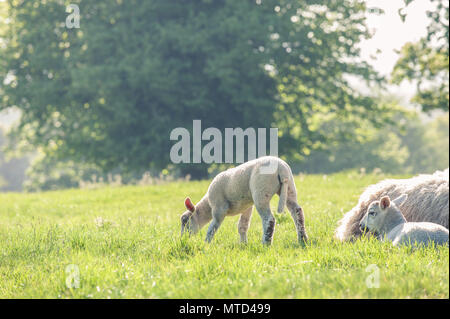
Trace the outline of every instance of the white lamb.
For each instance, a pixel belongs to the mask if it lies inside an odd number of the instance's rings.
[[[394,245],[411,244],[421,244],[428,245],[432,243],[439,245],[448,244],[449,238],[449,231],[441,225],[435,223],[425,222],[408,222],[400,211],[398,207],[407,199],[408,195],[403,194],[391,202],[389,196],[385,196],[379,201],[375,201],[370,204],[368,209],[360,224],[361,231],[367,230],[375,234],[379,239],[392,241]]]
[[[188,210],[181,215],[181,235],[187,230],[190,233],[196,233],[207,223],[212,220],[207,231],[206,241],[210,242],[226,216],[241,214],[238,225],[241,242],[247,242],[247,232],[250,222],[253,206],[255,206],[262,219],[264,244],[271,244],[275,225],[275,219],[270,209],[270,201],[275,193],[279,195],[278,213],[282,213],[286,204],[296,225],[298,241],[307,241],[307,236],[304,225],[304,216],[302,208],[297,204],[297,193],[291,170],[287,163],[276,157],[267,156],[249,161],[234,168],[229,169],[217,175],[212,181],[207,192],[197,205],[193,205],[189,197],[185,201],[185,205]]]

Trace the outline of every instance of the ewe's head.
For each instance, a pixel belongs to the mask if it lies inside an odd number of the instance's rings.
[[[188,196],[185,200],[185,205],[187,209],[181,216],[181,234],[182,236],[185,232],[187,230],[189,234],[194,234],[199,231],[198,230],[198,226],[197,217],[195,213],[195,209],[196,209],[194,205],[189,197]]]
[[[390,200],[389,196],[385,196],[381,198],[381,200],[372,202],[369,206],[366,213],[360,223],[360,228],[362,231],[366,230],[371,232],[377,235],[381,233],[390,219],[385,217],[394,214],[401,214],[398,208],[407,198],[407,194],[403,194],[392,201]]]

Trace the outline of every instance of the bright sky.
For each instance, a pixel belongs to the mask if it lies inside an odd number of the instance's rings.
[[[426,35],[426,28],[429,21],[426,15],[426,11],[430,9],[432,3],[428,0],[417,0],[412,2],[404,11],[407,15],[404,23],[402,22],[398,13],[399,9],[404,8],[404,0],[368,0],[367,2],[369,7],[379,7],[386,12],[382,15],[370,15],[367,21],[369,28],[375,31],[375,35],[369,40],[361,44],[363,58],[368,61],[380,72],[385,75],[389,75],[398,58],[398,54],[394,51],[400,49],[406,42],[415,42]],[[370,59],[370,55],[376,55],[377,60],[374,61]],[[377,48],[383,52],[376,54]]]
[[[412,2],[404,12],[408,14],[404,23],[400,19],[398,12],[399,9],[404,7],[404,0],[367,0],[368,7],[378,7],[384,10],[384,15],[370,15],[367,21],[369,28],[375,32],[374,36],[369,40],[365,41],[360,45],[363,59],[370,62],[374,68],[384,75],[389,75],[399,55],[394,51],[399,49],[407,42],[415,42],[426,34],[426,27],[428,24],[428,19],[425,12],[430,8],[431,4],[429,0],[417,0]],[[390,88],[391,92],[404,97],[404,101],[407,102],[414,92],[414,86],[405,82],[400,87],[394,86]],[[17,112],[2,112],[0,115],[0,125],[9,126],[17,117]],[[376,60],[371,59],[371,56],[377,56]],[[378,48],[382,53],[376,54]]]

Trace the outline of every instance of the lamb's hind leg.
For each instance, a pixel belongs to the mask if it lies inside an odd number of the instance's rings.
[[[278,176],[275,174],[266,174],[257,174],[251,179],[250,184],[250,188],[252,192],[252,198],[255,206],[262,220],[263,230],[263,236],[262,243],[270,245],[272,242],[275,225],[276,224],[275,219],[270,209],[270,201],[274,194],[278,191],[280,186],[278,180]]]
[[[253,207],[254,206],[251,206],[242,213],[239,219],[238,227],[238,231],[240,236],[240,242],[243,243],[247,243],[247,233],[251,218]]]
[[[263,232],[263,236],[262,240],[263,244],[265,244],[269,245],[272,243],[275,225],[275,219],[270,209],[270,206],[268,202],[267,205],[260,206],[256,205],[257,210],[260,215],[262,220]]]
[[[287,204],[288,210],[289,210],[294,221],[297,232],[298,240],[300,242],[307,242],[308,240],[308,236],[307,236],[304,224],[304,214],[302,209],[298,204],[296,201],[290,201],[288,200]]]

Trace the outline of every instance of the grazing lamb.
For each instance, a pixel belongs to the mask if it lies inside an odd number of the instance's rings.
[[[389,196],[385,196],[379,201],[375,201],[370,204],[368,209],[360,224],[361,231],[367,230],[375,234],[379,239],[392,241],[395,246],[405,244],[423,244],[427,245],[433,243],[440,245],[448,244],[449,238],[449,231],[441,225],[435,223],[423,222],[407,222],[405,218],[398,208],[408,197],[405,193],[391,202]]]
[[[388,196],[392,198],[396,198],[402,194],[407,194],[408,198],[400,207],[404,216],[408,222],[431,222],[439,224],[447,228],[449,227],[449,173],[448,169],[444,171],[439,171],[431,175],[429,174],[419,175],[409,179],[391,179],[382,181],[374,185],[369,186],[360,197],[358,203],[353,209],[346,213],[340,221],[335,233],[335,238],[341,241],[353,240],[361,235],[361,231],[359,227],[360,222],[367,210],[370,203],[384,196]]]
[[[276,157],[268,156],[249,161],[234,168],[229,169],[217,175],[212,181],[207,192],[197,205],[193,205],[189,197],[185,201],[185,205],[188,210],[181,215],[181,235],[187,230],[190,233],[196,233],[207,223],[212,220],[207,231],[206,241],[210,242],[226,216],[241,214],[238,225],[241,242],[247,242],[247,233],[254,204],[261,217],[263,228],[263,244],[271,244],[275,225],[275,219],[270,209],[270,200],[276,192],[279,196],[278,212],[282,213],[286,204],[295,223],[299,241],[307,241],[307,236],[304,225],[304,216],[302,208],[297,204],[297,193],[291,170],[287,163]]]

